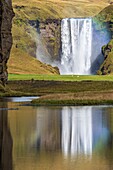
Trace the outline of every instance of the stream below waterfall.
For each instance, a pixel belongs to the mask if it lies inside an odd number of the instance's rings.
[[[13,144],[13,158],[12,162],[14,170],[87,170],[109,170],[113,169],[113,106],[68,106],[58,107],[48,106],[44,107],[24,106],[14,101],[16,100],[8,98],[0,102],[0,114],[7,115],[8,126],[7,127],[10,132],[12,138]]]

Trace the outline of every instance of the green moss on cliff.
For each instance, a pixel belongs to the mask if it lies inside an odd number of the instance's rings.
[[[93,23],[97,23],[95,25],[97,30],[103,30],[107,28],[110,29],[111,33],[113,30],[113,5],[110,5],[108,6],[102,10],[99,14],[95,16],[93,20],[95,22]]]
[[[109,21],[113,21],[113,5],[111,5],[107,6],[104,10],[101,11],[97,17],[98,17],[100,21],[108,22]]]
[[[100,67],[100,68],[97,73],[98,74],[100,75],[113,74],[113,38],[108,44],[102,47],[102,52],[104,56],[104,61]]]

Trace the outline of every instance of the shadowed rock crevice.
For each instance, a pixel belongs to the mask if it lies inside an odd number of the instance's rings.
[[[11,32],[12,24],[12,19],[14,15],[13,9],[12,8],[12,4],[11,0],[1,0],[0,5],[0,80],[2,84],[5,84],[7,81],[8,74],[7,71],[7,62],[9,58],[10,52],[12,45],[12,36]]]

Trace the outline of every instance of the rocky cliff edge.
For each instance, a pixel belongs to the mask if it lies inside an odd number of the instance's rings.
[[[12,45],[12,36],[11,32],[12,24],[12,19],[14,15],[13,9],[12,8],[12,4],[11,0],[1,0],[0,3],[0,80],[2,84],[5,84],[7,81],[8,74],[7,71],[7,62],[9,58],[10,52]]]

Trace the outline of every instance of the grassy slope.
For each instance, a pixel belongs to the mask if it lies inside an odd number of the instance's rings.
[[[20,49],[16,48],[12,48],[12,55],[9,61],[9,66],[8,70],[10,74],[14,74],[12,73],[19,74],[25,74],[23,75],[28,74],[28,75],[31,74],[57,74],[57,71],[55,69],[48,65],[44,64],[37,60],[33,57],[32,57],[28,54]],[[18,57],[15,57],[16,56]]]
[[[13,0],[13,5],[25,6],[26,7],[19,11],[17,10],[18,15],[23,15],[23,18],[27,18],[26,17],[29,19],[32,18],[37,19],[37,18],[41,20],[43,19],[50,18],[58,18],[75,17],[81,17],[92,16],[96,14],[103,8],[108,5],[108,1],[106,0],[40,0],[25,0],[27,1],[22,0],[16,1],[18,0]]]
[[[13,31],[13,50],[12,50],[10,59],[8,65],[8,69],[9,73],[13,73],[26,74],[30,73],[31,74],[54,74],[52,69],[51,67],[48,71],[47,67],[43,65],[43,70],[42,68],[42,64],[39,62],[35,62],[34,59],[30,58],[31,55],[32,57],[35,53],[36,48],[35,39],[36,37],[28,24],[27,20],[36,20],[36,19],[40,20],[44,20],[47,18],[55,18],[76,17],[80,17],[93,16],[97,14],[101,9],[108,5],[106,0],[54,0],[25,0],[13,0],[13,6],[15,14],[15,18],[14,19],[12,33]],[[29,63],[35,63],[33,64],[27,64]]]
[[[34,30],[31,30],[31,27],[27,26],[28,25],[24,22],[20,24],[21,23],[15,23],[15,18],[14,20],[13,27],[12,32],[13,30],[13,46],[11,51],[11,55],[9,60],[8,63],[8,72],[10,73],[27,74],[57,74],[56,70],[50,66],[47,66],[47,65],[40,62],[33,57],[33,53],[35,53],[35,45],[36,47],[35,39],[36,35]]]

